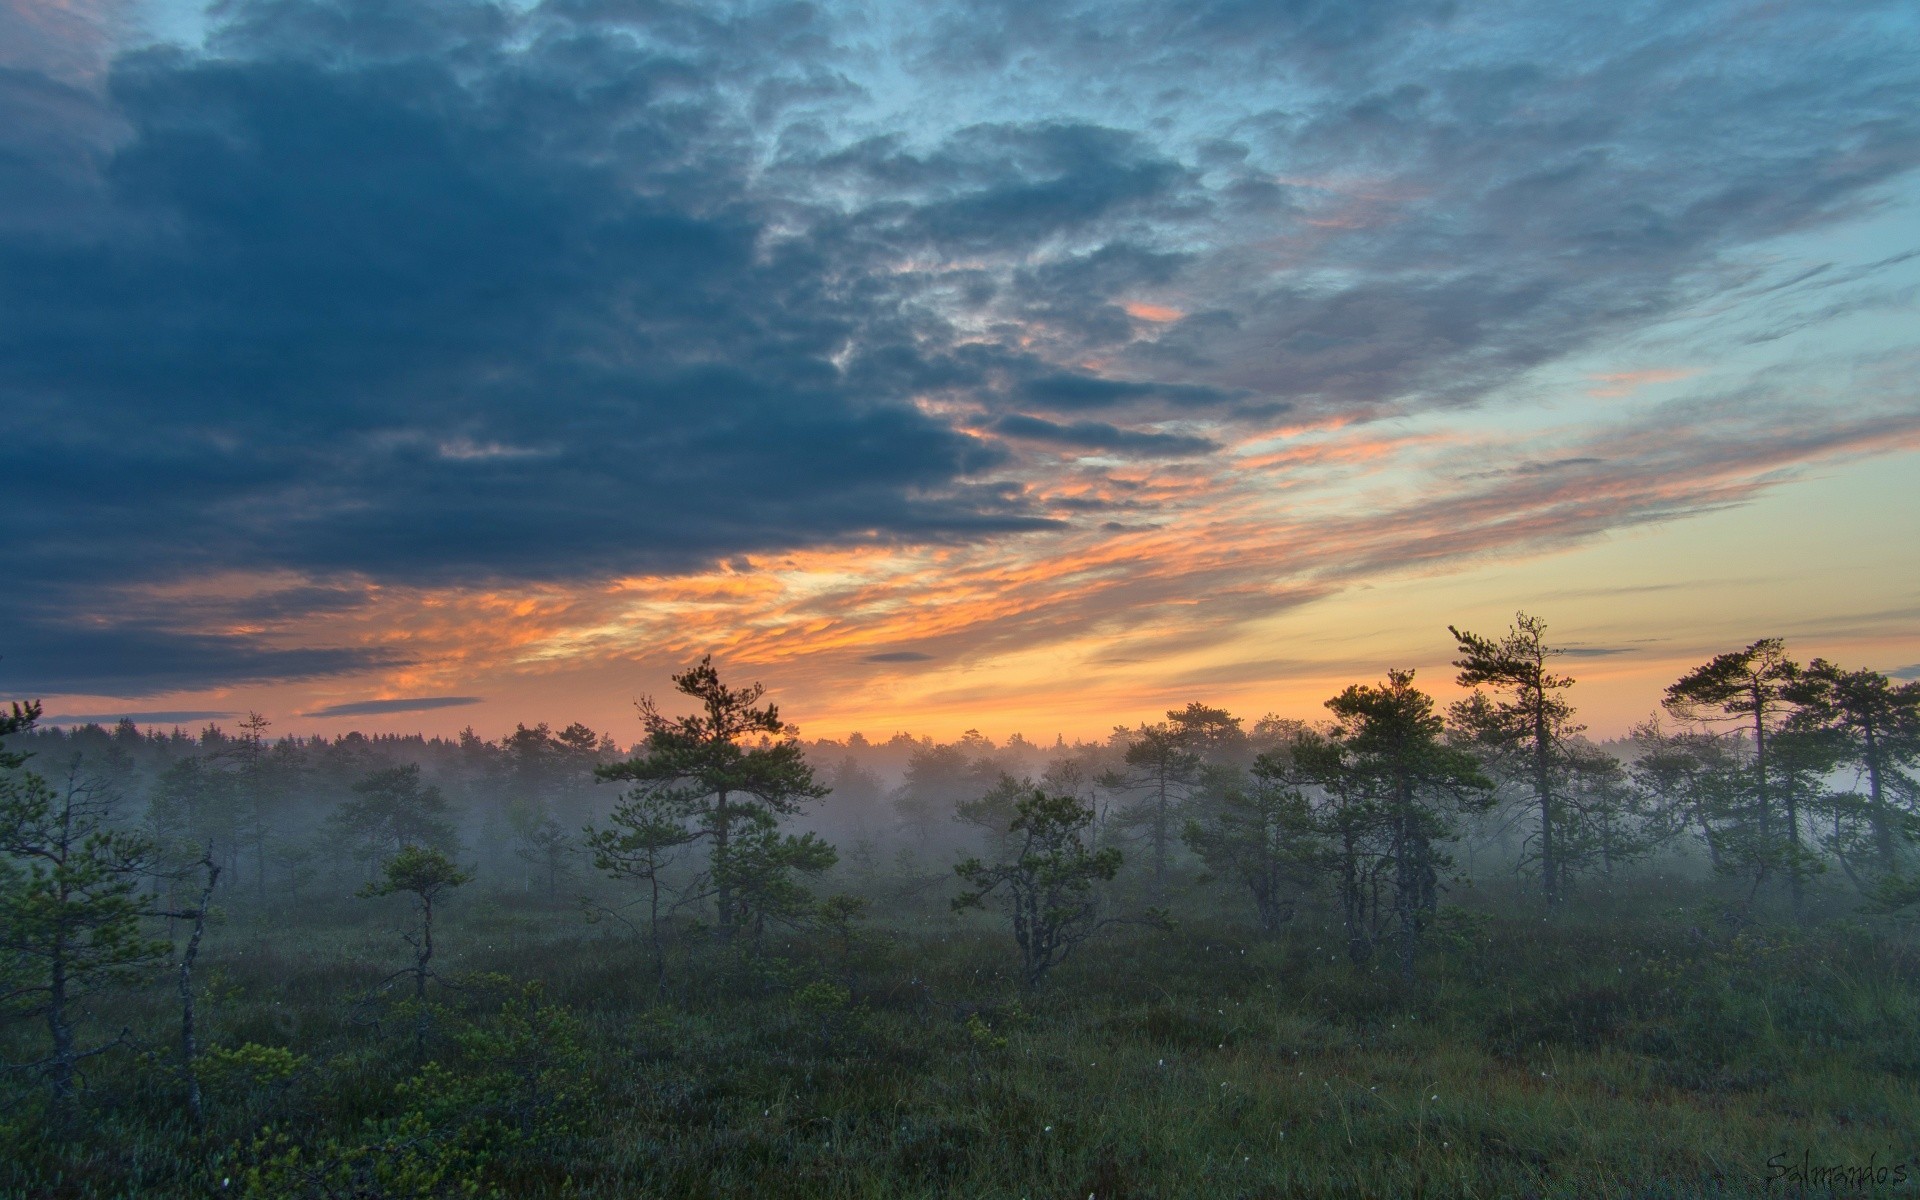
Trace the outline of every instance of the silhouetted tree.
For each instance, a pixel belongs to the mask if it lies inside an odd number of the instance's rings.
[[[1201,778],[1201,757],[1174,726],[1163,724],[1141,726],[1124,752],[1124,769],[1105,773],[1098,782],[1107,790],[1134,795],[1138,799],[1115,812],[1112,823],[1123,829],[1138,830],[1149,846],[1152,893],[1157,897],[1164,895],[1167,871],[1181,805]]]
[[[1628,774],[1644,805],[1651,837],[1673,837],[1690,828],[1699,834],[1714,871],[1728,875],[1740,871],[1755,852],[1746,845],[1756,834],[1750,815],[1750,778],[1742,752],[1743,738],[1701,728],[1668,729],[1656,715],[1631,729],[1629,739],[1634,755]]]
[[[449,806],[439,787],[423,783],[417,763],[374,770],[351,785],[352,797],[342,802],[334,814],[334,824],[359,846],[362,855],[375,863],[408,847],[447,849],[454,844],[454,827],[448,816]]]
[[[902,788],[894,801],[895,811],[923,848],[937,828],[952,820],[961,804],[976,798],[994,785],[1001,771],[984,752],[991,748],[977,732],[971,730],[958,741],[950,744],[929,744],[916,748],[908,759]]]
[[[1718,655],[1669,686],[1662,705],[1683,720],[1701,723],[1720,721],[1743,724],[1751,735],[1752,757],[1750,770],[1751,828],[1730,843],[1742,853],[1736,869],[1751,872],[1756,889],[1774,868],[1787,860],[1797,861],[1801,848],[1799,828],[1776,829],[1769,741],[1790,710],[1787,690],[1799,676],[1799,667],[1786,657],[1782,640],[1766,637],[1739,651]]]
[[[825,844],[813,838],[780,838],[774,830],[778,819],[827,794],[805,759],[795,731],[781,722],[775,704],[759,705],[765,689],[757,683],[743,689],[727,688],[708,658],[672,678],[677,691],[701,702],[699,713],[668,719],[648,697],[638,706],[648,736],[643,752],[632,760],[599,768],[600,777],[635,784],[634,792],[656,795],[667,810],[691,822],[695,839],[707,841],[711,853],[708,880],[715,896],[718,932],[725,941],[751,916],[748,907],[780,892],[788,872],[814,870]]]
[[[1232,788],[1201,818],[1187,821],[1183,838],[1211,869],[1249,888],[1263,934],[1274,935],[1293,917],[1295,898],[1312,884],[1325,864],[1324,846],[1288,746],[1259,756],[1250,770],[1247,785]]]
[[[534,802],[523,802],[509,807],[508,815],[515,842],[514,851],[517,857],[544,877],[549,898],[556,896],[559,878],[570,869],[575,849],[572,837],[553,815]]]
[[[1916,834],[1916,806],[1920,801],[1920,782],[1912,773],[1920,764],[1920,680],[1895,686],[1886,675],[1870,670],[1846,670],[1822,658],[1814,658],[1802,675],[1786,687],[1784,697],[1799,707],[1790,720],[1792,730],[1826,732],[1839,741],[1836,758],[1856,766],[1868,784],[1864,815],[1878,869],[1884,875],[1898,870],[1902,850],[1911,845]]]
[[[1520,612],[1508,633],[1496,641],[1449,626],[1462,657],[1454,661],[1459,686],[1473,688],[1488,685],[1508,697],[1485,705],[1456,705],[1453,712],[1478,740],[1496,748],[1517,747],[1524,757],[1536,809],[1535,843],[1543,895],[1548,906],[1558,905],[1564,896],[1565,868],[1558,840],[1564,836],[1556,795],[1567,764],[1566,743],[1583,728],[1572,721],[1572,708],[1559,693],[1572,685],[1573,678],[1548,671],[1548,660],[1561,652],[1545,645],[1545,622]]]
[[[684,848],[698,839],[699,833],[687,827],[683,807],[671,793],[642,787],[634,790],[615,806],[608,818],[611,828],[601,830],[590,825],[585,829],[586,847],[593,857],[596,868],[616,877],[635,880],[647,887],[647,934],[654,961],[656,987],[664,987],[666,966],[661,921],[669,908],[665,873]]]

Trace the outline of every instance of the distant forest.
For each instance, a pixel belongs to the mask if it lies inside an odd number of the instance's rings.
[[[1523,616],[1503,638],[1458,633],[1460,680],[1473,694],[1408,726],[1440,750],[1466,755],[1405,799],[1436,824],[1420,838],[1451,849],[1432,862],[1464,878],[1525,877],[1550,904],[1653,860],[1673,869],[1689,864],[1802,898],[1810,881],[1830,872],[1879,902],[1898,901],[1920,825],[1920,684],[1817,660],[1802,666],[1773,638],[1718,656],[1669,687],[1656,714],[1619,740],[1588,740],[1539,621]],[[231,727],[143,731],[133,725],[28,728],[12,741],[42,774],[110,799],[115,822],[143,829],[175,868],[214,850],[224,891],[285,899],[355,888],[404,844],[432,845],[473,866],[488,886],[560,893],[593,869],[584,829],[605,826],[624,794],[614,766],[648,750],[582,724],[520,726],[499,740],[398,735],[278,736],[257,713]],[[1174,876],[1248,874],[1232,841],[1245,822],[1265,828],[1290,879],[1271,882],[1275,902],[1334,882],[1311,878],[1308,842],[1335,836],[1380,800],[1366,777],[1378,764],[1351,763],[1373,693],[1422,705],[1416,679],[1396,673],[1328,700],[1329,716],[1236,715],[1197,700],[1154,723],[1116,727],[1104,741],[1036,744],[1015,733],[1002,744],[971,730],[950,743],[896,732],[885,741],[806,739],[790,728],[758,738],[790,740],[827,794],[792,812],[786,823],[835,845],[844,870],[947,874],[955,854],[980,852],[1004,832],[1016,800],[1036,790],[1075,798],[1087,806],[1089,843],[1125,847],[1127,872],[1163,892]],[[1388,831],[1379,858],[1392,859],[1406,832]],[[1255,913],[1265,901],[1250,875],[1245,901]]]

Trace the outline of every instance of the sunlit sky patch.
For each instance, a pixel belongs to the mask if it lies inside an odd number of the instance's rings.
[[[1524,608],[1568,648],[1594,730],[1618,733],[1692,662],[1764,635],[1788,636],[1797,652],[1891,670],[1920,660],[1920,324],[1920,22],[1905,4],[1182,3],[722,5],[231,0],[211,10],[177,0],[0,0],[0,554],[8,583],[0,688],[67,715],[267,713],[287,730],[452,729],[580,720],[631,737],[631,700],[701,653],[771,686],[807,733],[1095,735],[1191,700],[1311,717],[1338,687],[1405,665],[1445,692],[1448,623],[1493,633]]]

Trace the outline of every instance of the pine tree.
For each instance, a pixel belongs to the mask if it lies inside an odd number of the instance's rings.
[[[1113,824],[1120,829],[1137,831],[1148,843],[1151,889],[1155,898],[1163,895],[1181,807],[1201,778],[1202,759],[1179,729],[1169,724],[1142,725],[1124,751],[1125,769],[1103,774],[1098,783],[1109,791],[1132,793],[1137,798],[1114,813]]]
[[[1323,839],[1293,760],[1290,746],[1258,755],[1245,785],[1232,787],[1200,817],[1188,821],[1182,837],[1209,868],[1249,888],[1262,932],[1271,937],[1294,915],[1294,899],[1318,877],[1326,859]]]
[[[1093,816],[1091,807],[1074,797],[1048,795],[1037,790],[1018,802],[1010,830],[1014,841],[1007,856],[990,865],[974,857],[957,864],[954,871],[968,886],[951,904],[956,912],[983,906],[989,895],[1002,894],[1021,959],[1021,980],[1028,989],[1037,988],[1052,969],[1068,958],[1080,945],[1116,919],[1101,917],[1096,884],[1113,878],[1123,860],[1120,851],[1111,847],[1095,851],[1086,843]]]
[[[430,1018],[426,1000],[427,984],[433,973],[430,965],[435,954],[433,935],[435,905],[443,894],[472,880],[472,876],[437,849],[410,843],[381,865],[381,877],[363,887],[357,895],[369,899],[404,893],[413,896],[420,923],[417,930],[404,936],[415,951],[415,965],[406,972],[414,977],[413,1009],[415,1020],[414,1038],[416,1054],[423,1051]]]
[[[1478,742],[1498,753],[1510,747],[1520,752],[1536,809],[1534,842],[1543,896],[1549,906],[1557,906],[1564,897],[1566,872],[1561,794],[1568,764],[1567,742],[1583,728],[1572,721],[1572,708],[1560,694],[1574,683],[1572,678],[1549,671],[1549,660],[1561,653],[1544,643],[1545,622],[1520,612],[1508,633],[1496,641],[1449,626],[1462,656],[1452,664],[1460,669],[1456,682],[1471,689],[1487,684],[1508,697],[1483,705],[1456,705],[1452,711]]]
[[[1442,719],[1434,712],[1432,698],[1413,687],[1414,672],[1391,670],[1382,685],[1353,685],[1325,703],[1335,716],[1334,731],[1318,751],[1306,754],[1306,763],[1351,811],[1373,818],[1384,827],[1392,869],[1392,902],[1401,977],[1412,980],[1419,939],[1438,906],[1439,872],[1451,863],[1438,844],[1454,835],[1457,812],[1485,808],[1493,787],[1472,756],[1444,743]]]
[[[740,928],[783,913],[793,872],[813,873],[832,863],[832,849],[814,837],[780,837],[777,822],[831,791],[816,779],[793,729],[782,722],[774,704],[760,705],[765,689],[757,683],[738,690],[723,685],[709,655],[695,666],[672,677],[677,691],[700,702],[700,712],[670,719],[647,697],[638,706],[648,737],[641,755],[597,769],[600,778],[634,784],[630,798],[649,794],[677,818],[691,823],[691,840],[706,841],[710,857],[706,880],[715,901],[718,933],[729,941]]]
[[[57,1117],[64,1117],[72,1101],[80,1061],[115,1044],[82,1049],[76,1029],[81,1004],[88,995],[124,980],[170,953],[169,943],[145,936],[142,925],[151,908],[140,881],[154,863],[152,839],[117,827],[112,820],[113,795],[101,782],[84,774],[77,756],[57,786],[24,767],[26,755],[0,751],[0,973],[0,1008],[45,1023],[51,1049],[42,1062]],[[38,716],[37,705],[14,705],[10,715],[0,717],[0,733],[24,732]]]
[[[1823,658],[1814,658],[1803,674],[1785,689],[1785,698],[1799,707],[1788,723],[1791,731],[1822,731],[1836,740],[1836,759],[1856,766],[1868,785],[1863,812],[1878,872],[1888,875],[1899,870],[1901,858],[1920,832],[1920,781],[1913,772],[1920,764],[1920,680],[1895,686],[1886,675],[1870,670],[1845,670]]]
[[[1721,859],[1722,865],[1750,875],[1756,890],[1776,868],[1799,862],[1803,851],[1797,811],[1783,829],[1775,811],[1777,789],[1770,759],[1771,739],[1791,710],[1788,690],[1800,676],[1800,668],[1787,657],[1781,639],[1766,637],[1738,651],[1718,655],[1668,687],[1662,706],[1683,720],[1698,723],[1724,722],[1744,725],[1752,740],[1746,813],[1737,815],[1736,824],[1742,825],[1722,848],[1737,851],[1738,860]]]

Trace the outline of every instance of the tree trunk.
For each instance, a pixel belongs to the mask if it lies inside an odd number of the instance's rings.
[[[72,1100],[77,1060],[73,1029],[68,1011],[66,941],[65,936],[57,936],[54,941],[49,976],[49,989],[46,1013],[52,1049],[50,1081],[55,1123],[64,1123]]]
[[[1771,839],[1771,812],[1766,759],[1765,699],[1757,683],[1752,692],[1755,708],[1755,720],[1756,758],[1755,762],[1756,790],[1762,846],[1769,846]]]
[[[1865,759],[1868,775],[1870,798],[1869,820],[1882,872],[1892,873],[1896,865],[1896,852],[1893,831],[1893,824],[1884,799],[1879,746],[1877,732],[1869,721],[1863,728]]]
[[[1560,874],[1561,868],[1556,851],[1553,807],[1552,803],[1550,749],[1546,726],[1544,690],[1536,686],[1534,698],[1534,756],[1535,788],[1539,806],[1542,881],[1545,903],[1550,907],[1558,906],[1562,897]]]
[[[1156,899],[1164,895],[1166,865],[1167,831],[1166,826],[1168,799],[1168,780],[1164,765],[1158,778],[1158,788],[1152,835],[1154,853],[1153,870],[1153,891]]]
[[[1785,796],[1785,807],[1787,847],[1789,858],[1789,877],[1791,902],[1796,917],[1801,916],[1804,902],[1804,884],[1800,848],[1798,816],[1798,787],[1790,786]]]
[[[433,953],[432,930],[432,902],[430,897],[422,895],[423,913],[422,939],[417,958],[415,1001],[416,1006],[415,1047],[417,1056],[424,1054],[424,1043],[428,1025],[428,1017],[425,1000],[429,966]]]
[[[1358,873],[1357,850],[1351,829],[1342,829],[1342,869],[1341,892],[1350,961],[1357,965],[1365,963],[1371,956],[1371,940],[1366,931],[1363,901]]]
[[[1399,806],[1395,871],[1395,888],[1394,905],[1399,928],[1398,933],[1400,974],[1403,980],[1410,983],[1414,977],[1416,945],[1421,883],[1420,878],[1421,864],[1417,862],[1410,789],[1404,780],[1396,783],[1396,798]]]
[[[196,1012],[192,986],[192,971],[203,936],[211,899],[220,871],[210,845],[202,863],[206,870],[206,880],[198,906],[192,914],[194,925],[178,971],[178,986],[182,1008],[180,1044],[182,1079],[186,1090],[189,1113],[196,1127],[202,1126],[204,1119],[202,1092],[196,1071],[197,1051]]]
[[[731,941],[734,933],[734,917],[729,858],[730,819],[727,792],[721,790],[717,795],[715,811],[716,822],[714,832],[715,842],[714,857],[718,933],[722,941]]]

